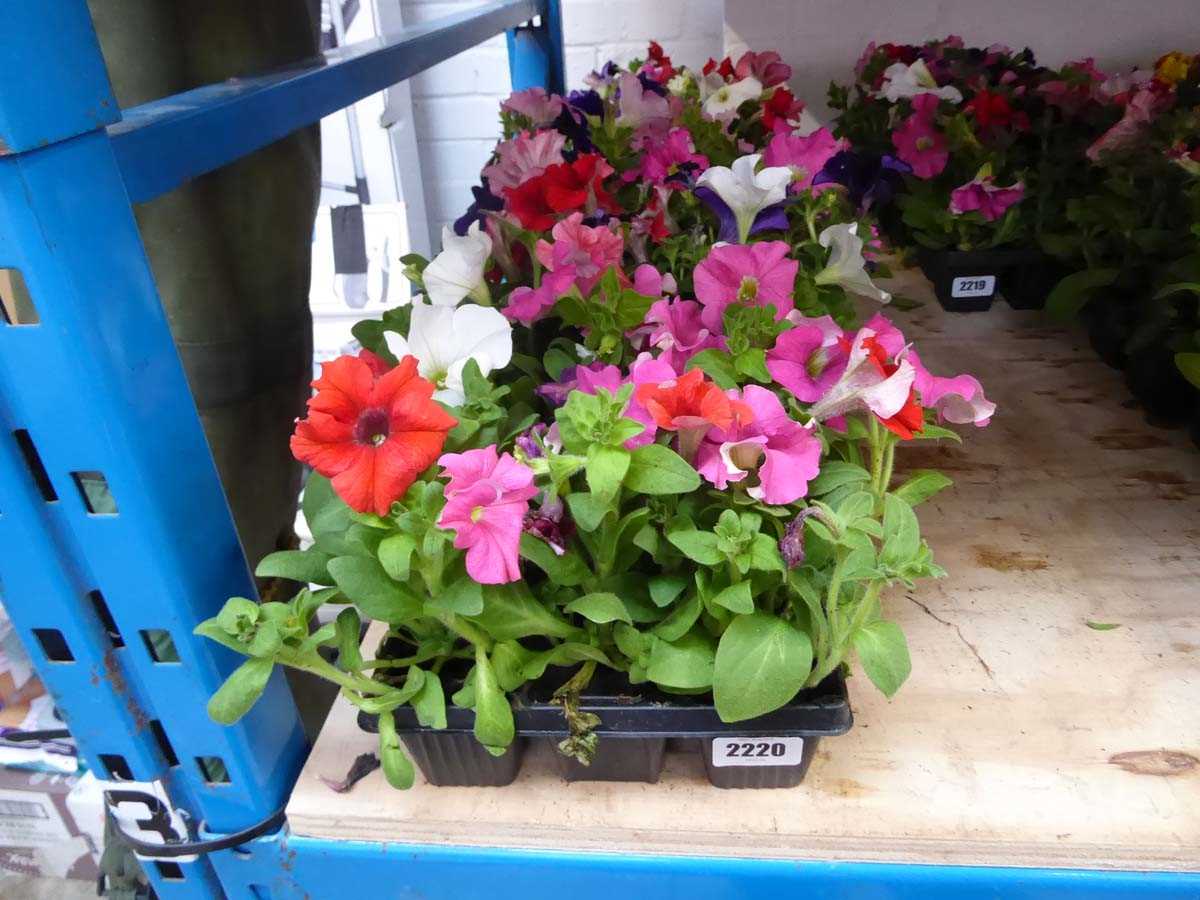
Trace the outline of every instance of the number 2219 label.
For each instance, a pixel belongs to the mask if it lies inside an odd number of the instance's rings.
[[[952,298],[985,297],[991,296],[995,290],[996,276],[992,275],[976,276],[955,277],[952,282],[951,293]]]
[[[717,767],[738,766],[782,766],[797,765],[801,762],[804,740],[799,737],[761,737],[745,738],[732,737],[714,739],[712,743],[712,764]]]

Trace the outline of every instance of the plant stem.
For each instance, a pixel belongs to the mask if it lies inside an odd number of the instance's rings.
[[[386,694],[395,689],[381,682],[344,672],[326,661],[314,652],[309,658],[301,659],[280,657],[279,662],[284,665],[322,677],[350,691],[378,696]]]

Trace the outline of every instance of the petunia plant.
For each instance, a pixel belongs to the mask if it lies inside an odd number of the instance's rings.
[[[919,530],[913,507],[951,483],[936,471],[895,477],[896,451],[916,440],[958,439],[946,424],[985,426],[995,410],[972,375],[934,376],[896,326],[878,312],[857,325],[856,303],[887,303],[866,254],[873,224],[834,161],[850,148],[827,131],[798,134],[799,103],[784,86],[790,72],[775,53],[749,53],[689,72],[652,43],[647,59],[593,73],[588,90],[557,98],[536,90],[516,93],[501,106],[504,134],[469,208],[432,260],[404,259],[418,293],[411,304],[355,328],[363,350],[325,364],[292,450],[314,469],[302,501],[313,545],[267,556],[256,571],[306,584],[291,602],[258,604],[237,597],[198,630],[249,657],[209,703],[214,718],[232,722],[252,704],[276,663],[326,676],[359,708],[378,714],[381,757],[389,782],[405,788],[414,777],[388,712],[409,704],[424,727],[444,728],[448,703],[474,710],[476,738],[502,755],[516,735],[511,705],[531,683],[547,684],[565,712],[563,752],[585,762],[598,752],[594,718],[578,712],[579,698],[601,667],[668,694],[710,694],[724,722],[746,721],[778,708],[858,660],[869,679],[890,698],[910,673],[904,633],[886,614],[886,588],[942,574]],[[361,628],[369,620],[385,623],[388,636],[373,659],[360,651]],[[340,606],[334,621],[319,626],[316,610]]]

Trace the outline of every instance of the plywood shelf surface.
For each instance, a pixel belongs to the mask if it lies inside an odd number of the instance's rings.
[[[698,757],[671,753],[660,784],[563,783],[537,753],[527,760],[517,783],[504,789],[435,788],[420,782],[409,792],[392,791],[377,771],[344,796],[333,793],[319,777],[340,779],[356,755],[373,750],[374,737],[358,731],[351,706],[337,702],[287,807],[296,834],[328,839],[686,855],[1157,870],[1200,870],[1200,455],[1182,432],[1155,431],[1130,404],[1118,374],[1102,365],[1078,333],[1056,326],[1039,312],[1016,312],[999,302],[989,313],[952,316],[930,301],[915,311],[891,314],[938,374],[975,373],[1000,409],[989,429],[964,429],[965,447],[932,444],[898,451],[898,467],[944,469],[957,484],[919,509],[923,530],[950,577],[886,596],[887,615],[903,623],[914,658],[913,675],[890,704],[858,673],[850,682],[856,725],[846,737],[825,740],[803,786],[783,791],[722,791],[708,786]],[[1114,630],[1094,631],[1086,622],[1120,623]]]

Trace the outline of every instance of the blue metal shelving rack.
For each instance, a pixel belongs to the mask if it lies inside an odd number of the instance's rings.
[[[84,0],[6,1],[0,4],[7,35],[0,57],[0,268],[19,273],[37,312],[28,322],[0,323],[0,585],[4,603],[91,767],[103,777],[161,782],[175,804],[217,837],[250,827],[283,808],[306,752],[293,700],[278,673],[253,711],[234,728],[217,727],[204,713],[205,701],[237,662],[232,653],[190,632],[232,595],[248,595],[253,588],[154,285],[129,204],[153,198],[507,29],[513,86],[563,88],[559,0],[502,0],[404,32],[332,51],[309,66],[205,87],[128,110],[117,109]],[[148,865],[148,873],[162,898],[334,898],[348,895],[547,898],[567,892],[583,900],[635,890],[648,898],[684,893],[699,900],[791,893],[844,897],[1200,897],[1193,875],[651,857],[325,842],[290,835],[285,825],[278,833],[189,862]],[[107,481],[116,513],[95,513],[81,488],[81,478]]]

